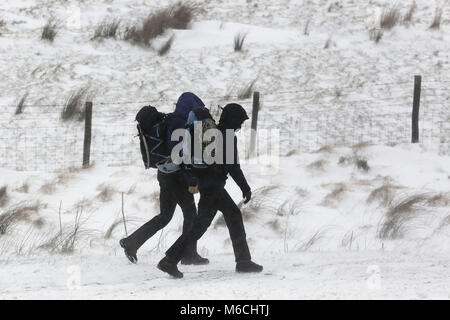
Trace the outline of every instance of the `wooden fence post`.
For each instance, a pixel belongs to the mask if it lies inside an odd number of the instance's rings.
[[[258,114],[260,106],[260,96],[259,92],[254,92],[253,95],[252,116],[251,123],[251,127],[250,148],[250,155],[251,157],[255,155],[256,143],[256,132],[257,128]]]
[[[421,76],[417,74],[414,78],[414,96],[413,100],[412,121],[412,143],[416,143],[419,142],[419,110],[420,106],[421,84]]]
[[[89,167],[90,161],[90,149],[91,145],[92,125],[92,102],[86,102],[85,105],[85,127],[84,136],[83,157],[83,168],[85,168]]]

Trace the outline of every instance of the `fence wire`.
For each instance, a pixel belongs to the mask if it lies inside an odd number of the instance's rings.
[[[279,151],[283,155],[293,151],[306,152],[317,150],[324,146],[352,146],[364,142],[376,144],[392,145],[411,142],[412,83],[382,84],[374,85],[376,98],[364,96],[350,88],[338,92],[333,88],[320,88],[316,90],[297,90],[262,93],[258,124],[258,129],[279,129],[280,137]],[[14,106],[0,108],[0,167],[31,171],[37,170],[52,171],[81,166],[83,155],[84,121],[61,121],[60,117],[62,105],[43,104],[30,106],[22,114],[14,115]],[[141,106],[151,104],[158,107],[160,103],[168,106],[174,101],[157,101],[113,102],[94,102],[93,108],[91,154],[91,163],[112,166],[120,166],[140,164],[141,159],[134,117]],[[445,84],[438,81],[422,82],[422,94],[420,112],[420,141],[442,155],[450,155],[450,94]],[[251,116],[252,99],[235,98],[229,101],[241,103]],[[221,110],[216,106],[211,107],[212,114],[218,119]],[[115,105],[123,105],[123,109],[111,109]],[[202,97],[211,101],[218,97]],[[250,121],[247,121],[244,128],[250,128]]]

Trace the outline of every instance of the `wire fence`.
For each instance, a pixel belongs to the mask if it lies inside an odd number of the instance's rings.
[[[369,97],[363,91],[356,88],[322,88],[261,93],[261,106],[258,119],[258,129],[278,129],[280,134],[279,145],[280,154],[284,155],[293,151],[310,152],[325,146],[351,146],[364,142],[376,144],[392,145],[411,142],[411,117],[413,90],[412,82],[405,82],[372,84],[371,87],[376,89]],[[18,115],[13,114],[16,106],[0,106],[0,167],[18,170],[39,170],[52,171],[76,167],[81,167],[83,156],[84,121],[64,121],[60,119],[62,104],[34,104],[26,107],[23,113]],[[173,105],[173,101],[156,100],[142,101],[121,101],[111,102],[94,100],[93,107],[91,153],[91,163],[113,166],[140,165],[141,159],[134,116],[142,105]],[[450,155],[450,93],[446,88],[450,81],[439,79],[423,82],[420,112],[420,142],[441,155]],[[251,115],[252,98],[228,97],[229,101],[241,103]],[[224,97],[205,96],[201,98],[210,101],[224,101]],[[216,117],[220,114],[220,109],[216,106],[209,106]],[[244,130],[250,128],[250,121],[246,121]],[[172,111],[165,107],[164,112]]]

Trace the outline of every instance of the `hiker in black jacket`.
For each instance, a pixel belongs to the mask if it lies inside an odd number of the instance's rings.
[[[153,218],[138,229],[132,234],[126,238],[120,240],[120,244],[124,251],[127,258],[133,263],[137,263],[137,250],[150,238],[158,231],[165,227],[172,219],[177,203],[181,208],[184,216],[183,229],[183,233],[191,229],[193,221],[197,214],[193,195],[196,191],[196,187],[197,181],[183,170],[179,170],[171,173],[165,173],[158,169],[157,177],[160,187],[160,213]],[[174,114],[170,114],[167,126],[167,141],[169,153],[176,143],[171,140],[172,132],[177,129],[184,128],[188,115],[191,110],[205,105],[194,93],[186,92],[179,97]],[[197,242],[191,242],[184,253],[181,262],[184,264],[208,264],[209,260],[200,256],[197,252]]]
[[[229,230],[235,256],[237,272],[258,272],[262,271],[263,267],[251,261],[251,257],[247,242],[241,211],[225,189],[225,185],[228,173],[241,189],[245,203],[251,200],[251,190],[247,182],[238,162],[237,141],[234,131],[240,129],[242,124],[248,117],[244,109],[239,104],[228,104],[224,108],[220,118],[218,128],[222,133],[223,138],[224,154],[223,153],[224,164],[214,164],[205,169],[196,170],[205,172],[197,174],[200,199],[198,206],[198,214],[194,221],[192,229],[188,232],[182,234],[170,248],[166,251],[166,255],[158,264],[158,268],[174,277],[180,278],[184,275],[178,270],[177,265],[191,244],[200,239],[210,225],[218,209],[222,212],[227,226]],[[233,150],[232,163],[226,163],[227,156],[227,152],[226,133],[227,128],[233,130]]]

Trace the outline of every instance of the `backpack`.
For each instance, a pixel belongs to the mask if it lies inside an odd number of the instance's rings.
[[[218,129],[215,121],[206,107],[199,107],[191,111],[189,115],[188,120],[186,125],[186,129],[191,137],[190,151],[191,157],[191,163],[188,167],[191,169],[194,174],[199,173],[205,169],[212,166],[207,164],[203,161],[203,153],[206,147],[212,143],[213,139],[208,140],[204,140],[204,134],[207,130],[212,129]],[[194,159],[194,143],[199,140],[202,141],[202,145],[201,149],[202,159]],[[194,129],[194,123],[200,121],[201,121],[201,130],[197,130],[197,133]],[[214,153],[211,155],[214,156]]]
[[[157,163],[168,158],[169,154],[166,141],[167,133],[167,125],[168,115],[158,111],[154,106],[143,106],[136,115],[138,135],[140,140],[140,149],[145,168],[146,169],[153,168],[157,168]]]

